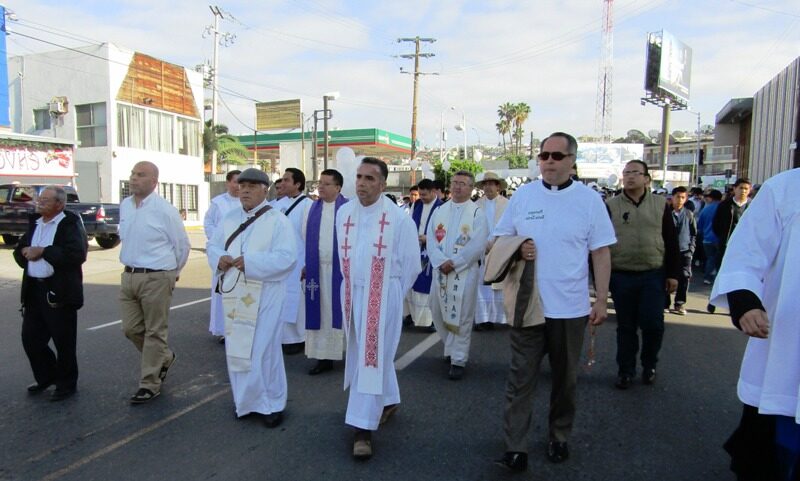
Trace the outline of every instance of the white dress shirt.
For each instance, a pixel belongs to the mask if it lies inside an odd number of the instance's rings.
[[[42,216],[37,220],[30,247],[47,247],[52,245],[57,228],[61,220],[65,218],[65,214],[62,211],[48,222],[44,222]],[[46,278],[50,277],[54,274],[54,270],[51,264],[42,258],[35,261],[29,261],[27,267],[28,276],[36,278]]]
[[[163,270],[181,270],[187,261],[190,249],[190,243],[181,218],[176,208],[157,194],[153,192],[141,202],[140,206],[136,207],[133,196],[124,199],[120,205],[120,235],[122,242],[120,260],[124,266]]]

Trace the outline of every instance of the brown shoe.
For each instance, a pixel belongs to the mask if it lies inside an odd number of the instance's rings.
[[[353,455],[357,460],[366,460],[372,457],[371,436],[371,431],[365,430],[357,429],[354,436]]]
[[[386,423],[396,412],[399,408],[399,404],[390,405],[384,406],[380,420],[379,424],[382,425]]]

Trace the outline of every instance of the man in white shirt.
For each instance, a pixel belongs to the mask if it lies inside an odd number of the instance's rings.
[[[209,208],[204,218],[204,231],[208,242],[211,239],[216,228],[221,225],[223,219],[227,212],[240,208],[238,176],[242,172],[239,170],[232,170],[226,174],[226,192],[215,197],[211,200]],[[224,342],[224,317],[222,305],[222,298],[216,290],[218,277],[212,273],[210,316],[209,330],[212,335],[219,337],[220,342]]]
[[[737,388],[738,397],[744,406],[740,425],[724,446],[732,458],[731,468],[740,480],[795,479],[800,468],[800,396],[797,389],[800,376],[800,316],[800,276],[796,273],[800,261],[800,169],[795,168],[776,175],[765,182],[733,231],[710,297],[714,305],[729,308],[734,325],[749,337],[742,361]]]
[[[450,360],[449,380],[458,380],[462,378],[469,355],[472,327],[474,321],[475,305],[480,270],[479,262],[484,252],[488,236],[487,220],[480,208],[470,198],[474,185],[474,176],[468,171],[458,171],[453,175],[451,183],[452,199],[433,212],[426,237],[428,254],[434,271],[434,277],[431,289],[431,309],[434,324],[444,346],[444,356]]]
[[[287,298],[282,309],[281,318],[284,322],[282,340],[284,354],[290,355],[303,353],[305,343],[305,305],[302,294],[304,287],[301,279],[301,275],[305,260],[305,250],[302,238],[303,225],[313,201],[305,195],[306,180],[303,172],[296,168],[287,168],[284,173],[280,187],[281,198],[272,204],[273,208],[285,214],[292,223],[298,247],[298,258],[292,273],[286,280]]]
[[[22,284],[22,341],[32,369],[35,381],[27,389],[30,394],[38,394],[54,383],[56,388],[49,398],[53,401],[61,401],[73,395],[76,391],[78,368],[76,353],[77,321],[77,311],[83,304],[82,265],[86,259],[88,246],[86,234],[80,216],[64,210],[67,196],[63,188],[56,186],[48,186],[39,193],[37,200],[37,215],[32,216],[28,231],[20,240],[14,250],[14,257],[19,266],[24,269]],[[48,347],[51,338],[56,349],[55,353]]]
[[[141,371],[138,391],[131,397],[131,403],[139,404],[148,402],[160,394],[161,385],[176,358],[175,353],[169,349],[167,342],[167,321],[173,290],[181,270],[188,259],[190,243],[178,210],[155,192],[158,182],[158,167],[147,160],[134,165],[130,177],[131,196],[124,199],[120,205],[120,237],[122,241],[120,260],[124,267],[121,281],[120,298],[123,332],[141,353]]]
[[[554,463],[564,462],[569,456],[567,439],[572,429],[576,408],[576,394],[578,362],[587,321],[594,325],[602,324],[607,316],[607,301],[610,272],[610,246],[616,242],[614,230],[601,197],[591,189],[570,179],[570,171],[577,153],[577,142],[571,135],[557,131],[543,141],[538,158],[542,179],[525,185],[516,191],[495,230],[496,236],[515,235],[529,238],[520,249],[521,259],[535,260],[535,281],[540,293],[546,324],[529,327],[512,326],[510,337],[512,357],[506,392],[504,423],[506,453],[496,463],[515,472],[527,469],[528,434],[530,429],[533,392],[542,358],[547,352],[552,370],[547,458]],[[590,306],[588,257],[591,252],[597,300]]]

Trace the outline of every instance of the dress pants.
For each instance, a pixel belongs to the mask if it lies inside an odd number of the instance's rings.
[[[549,441],[565,442],[571,432],[576,410],[576,393],[578,365],[588,316],[578,318],[566,319],[556,319],[546,318],[545,324],[532,327],[518,328],[514,327],[510,329],[511,363],[506,386],[506,401],[504,411],[504,428],[506,451],[517,452],[528,452],[528,436],[531,424],[533,394],[537,381],[542,358],[547,352],[552,370],[552,383],[549,416]]]
[[[121,278],[120,301],[122,316],[122,327],[126,336],[141,353],[141,371],[139,387],[159,392],[161,383],[159,374],[162,367],[171,362],[173,355],[167,344],[168,326],[168,316],[172,294],[176,280],[176,270],[144,273],[123,273]]]
[[[641,362],[644,369],[655,369],[664,334],[665,275],[662,268],[640,272],[622,271],[611,271],[610,288],[617,319],[617,351],[618,375],[634,376],[636,372],[636,356],[639,349],[638,329],[642,330],[642,343]]]
[[[47,288],[44,281],[30,277],[26,283],[25,302],[22,327],[22,342],[36,381],[40,385],[54,383],[59,390],[70,390],[76,387],[78,375],[78,368],[76,354],[77,310],[69,306],[51,307],[47,301]],[[56,354],[50,349],[49,343],[51,338],[56,349]]]

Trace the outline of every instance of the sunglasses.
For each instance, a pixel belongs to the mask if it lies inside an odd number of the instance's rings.
[[[538,154],[538,159],[545,161],[552,157],[554,160],[559,161],[567,157],[574,155],[570,153],[566,154],[561,152],[551,152],[543,151]]]

